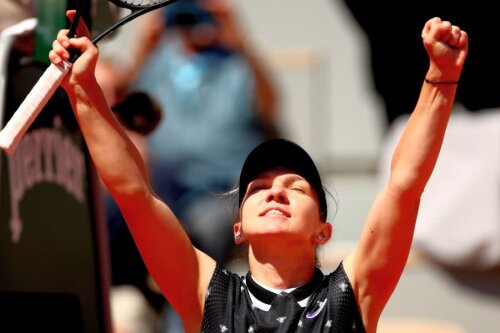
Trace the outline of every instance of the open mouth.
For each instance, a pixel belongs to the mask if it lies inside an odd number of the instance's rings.
[[[272,217],[275,216],[281,217],[279,216],[286,217],[290,217],[290,214],[282,209],[272,208],[263,212],[260,216],[268,216]]]

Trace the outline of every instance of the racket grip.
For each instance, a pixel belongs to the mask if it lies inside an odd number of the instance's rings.
[[[33,122],[52,96],[71,67],[73,65],[69,62],[64,62],[60,65],[56,65],[52,64],[48,67],[13,115],[4,128],[0,132],[0,147],[10,155],[13,154],[19,142]]]

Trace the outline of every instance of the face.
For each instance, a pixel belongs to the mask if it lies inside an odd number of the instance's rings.
[[[282,168],[275,168],[261,174],[248,185],[241,209],[241,220],[235,227],[235,233],[241,232],[246,241],[250,242],[257,237],[278,235],[296,241],[317,243],[318,236],[327,225],[320,217],[319,208],[319,203],[316,193],[307,181],[301,176],[289,170]],[[329,238],[329,234],[323,234],[320,238],[325,239]]]
[[[190,42],[194,48],[198,50],[202,50],[211,46],[215,44],[216,38],[216,27],[212,24],[204,23],[195,25],[189,29],[188,33]]]

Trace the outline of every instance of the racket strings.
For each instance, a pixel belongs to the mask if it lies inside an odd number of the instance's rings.
[[[157,5],[157,4],[169,1],[170,0],[119,0],[119,1],[128,5],[134,6],[137,7],[147,7]]]

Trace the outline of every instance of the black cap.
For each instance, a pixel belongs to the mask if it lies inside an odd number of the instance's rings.
[[[248,184],[263,172],[278,167],[285,167],[295,172],[306,179],[317,194],[319,201],[321,217],[326,221],[327,213],[327,205],[325,192],[322,185],[320,175],[314,162],[307,152],[300,146],[288,140],[279,138],[266,141],[262,143],[252,150],[245,160],[240,176],[239,185],[239,205],[241,206]]]

